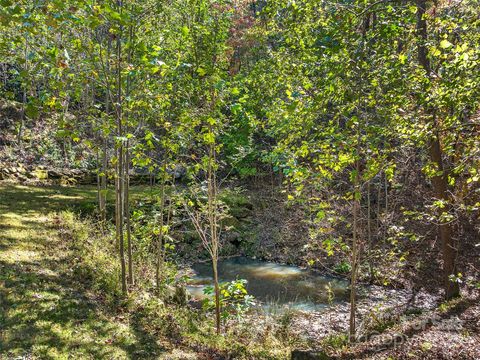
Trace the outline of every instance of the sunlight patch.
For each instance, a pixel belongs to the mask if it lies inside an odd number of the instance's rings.
[[[11,249],[13,250],[5,251],[1,253],[0,254],[0,260],[7,262],[5,263],[13,264],[17,264],[18,262],[29,263],[35,260],[38,260],[39,256],[37,252],[29,250]]]

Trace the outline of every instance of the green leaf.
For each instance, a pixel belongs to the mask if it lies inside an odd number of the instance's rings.
[[[211,132],[204,134],[204,136],[203,137],[206,144],[213,144],[215,141],[215,137],[213,133]]]
[[[440,47],[444,49],[445,49],[449,48],[453,46],[454,45],[447,40],[445,39],[440,42]]]

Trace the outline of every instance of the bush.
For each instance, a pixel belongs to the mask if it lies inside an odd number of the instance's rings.
[[[347,274],[351,271],[351,267],[350,263],[346,262],[347,261],[343,261],[334,266],[334,271],[341,274]]]
[[[254,297],[248,293],[245,287],[247,280],[242,279],[238,279],[233,281],[220,284],[220,303],[222,311],[222,318],[225,320],[233,316],[240,317],[248,311],[251,307],[255,305]],[[215,309],[214,286],[209,286],[204,289],[204,294],[208,296],[203,301],[203,308],[208,311]]]

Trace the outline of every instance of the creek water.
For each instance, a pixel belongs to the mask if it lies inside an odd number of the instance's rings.
[[[347,281],[337,278],[323,275],[294,266],[284,265],[243,257],[235,257],[227,259],[220,260],[218,264],[220,283],[237,279],[243,279],[247,280],[246,286],[248,293],[252,295],[265,307],[279,306],[292,308],[305,311],[312,311],[327,307],[333,302],[345,301],[347,297]],[[195,273],[188,285],[187,289],[193,298],[200,299],[204,298],[203,289],[209,285],[213,284],[211,262],[195,263],[192,267]]]

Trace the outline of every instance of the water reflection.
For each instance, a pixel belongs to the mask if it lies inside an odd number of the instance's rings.
[[[290,307],[307,311],[326,307],[329,303],[329,290],[334,302],[346,300],[346,292],[347,282],[337,278],[320,275],[294,266],[283,265],[242,257],[236,257],[219,261],[219,269],[220,281],[231,281],[237,279],[247,279],[247,291],[265,305],[271,304],[286,305]],[[188,289],[191,295],[198,299],[203,298],[203,288],[212,283],[212,272],[210,263],[196,263],[192,267],[196,274],[189,284]]]

